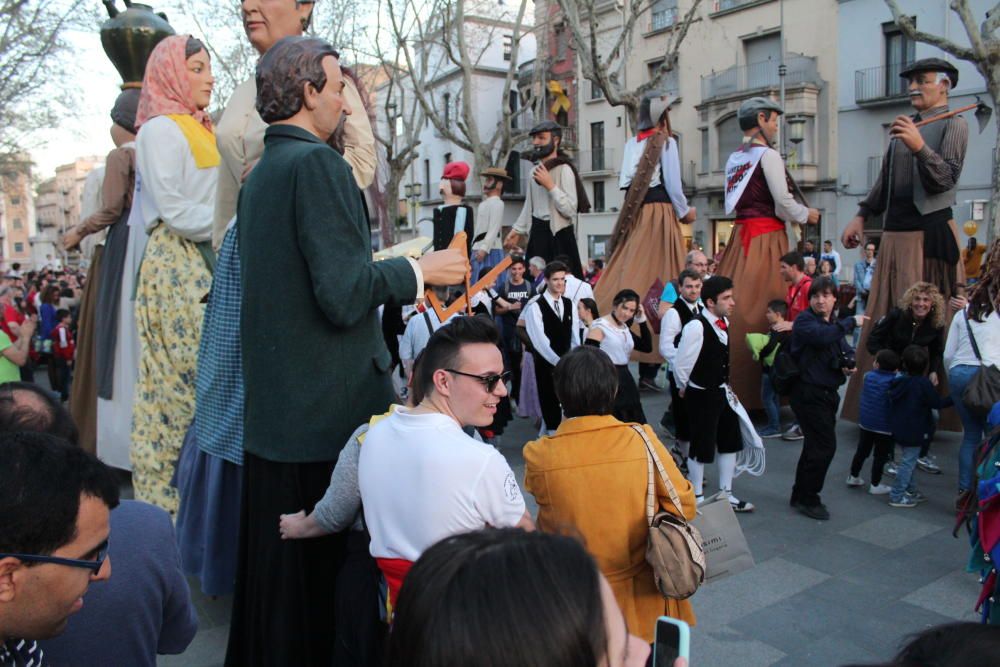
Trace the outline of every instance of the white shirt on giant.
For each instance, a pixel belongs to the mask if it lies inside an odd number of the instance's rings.
[[[657,186],[661,183],[661,174],[665,174],[664,188],[669,196],[677,217],[681,218],[688,213],[689,208],[688,203],[683,191],[679,155],[677,144],[674,138],[670,137],[665,143],[662,150],[659,163],[655,167],[649,185],[650,189]],[[638,165],[646,146],[645,139],[640,143],[634,135],[625,144],[619,181],[620,190],[630,186]]]
[[[491,196],[482,200],[477,209],[475,221],[472,250],[487,252],[502,249],[501,228],[505,205],[500,196]],[[476,241],[480,234],[485,234],[482,240]],[[474,280],[478,277],[473,275]]]
[[[704,339],[704,328],[700,320],[696,319],[687,323],[682,330],[682,336],[676,352],[675,361],[673,368],[675,382],[678,388],[685,388],[689,386],[699,389],[705,389],[689,381],[690,377],[701,351]],[[710,312],[704,311],[704,317],[709,322],[714,333],[724,345],[728,345],[728,332],[720,329],[717,322],[718,318]]]
[[[692,304],[687,302],[683,297],[679,297],[665,315],[661,323],[661,329],[659,341],[659,351],[672,369],[677,351],[674,341],[682,329],[681,320],[677,308],[686,307],[693,313],[698,309],[704,308],[699,301]]]
[[[513,527],[523,518],[525,503],[514,474],[504,458],[494,447],[477,441],[465,434],[455,419],[439,413],[413,414],[411,409],[401,408],[371,427],[360,450],[358,476],[365,521],[371,536],[370,551],[373,557],[416,561],[427,548],[446,537],[487,527]]]
[[[141,200],[141,213],[145,229],[148,234],[162,221],[171,232],[194,242],[203,242],[211,239],[214,216],[217,176],[218,167],[198,168],[186,137],[175,122],[166,116],[158,116],[149,120],[140,128],[136,141],[136,160],[144,191]]]
[[[544,324],[540,305],[536,302],[529,302],[524,317],[528,335],[535,350],[549,363],[554,366],[558,363],[560,357],[552,348],[544,329]],[[571,340],[570,349],[577,347],[580,343],[579,337],[580,327],[578,312],[575,306],[571,306],[572,316]],[[558,314],[561,320],[563,316],[562,309],[565,305],[560,298],[556,298],[547,290],[537,299],[545,299],[552,310]],[[558,311],[555,306],[556,301],[560,301]]]
[[[943,358],[944,364],[947,370],[959,365],[980,366],[980,362],[976,357],[970,341],[964,313],[960,312],[953,317],[947,337]],[[1000,315],[995,310],[983,323],[970,318],[969,323],[982,358],[982,364],[987,366],[994,365],[1000,368]]]

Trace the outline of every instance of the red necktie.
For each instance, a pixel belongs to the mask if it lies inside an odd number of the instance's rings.
[[[727,331],[727,325],[723,318],[722,320],[721,318],[716,320],[716,324],[719,329],[723,331]]]

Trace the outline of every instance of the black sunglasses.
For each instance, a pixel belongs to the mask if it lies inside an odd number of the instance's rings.
[[[103,565],[107,555],[110,541],[106,540],[98,546],[96,556],[94,560],[73,559],[50,556],[26,554],[6,553],[0,553],[0,559],[10,557],[26,562],[47,563],[58,564],[73,567],[83,568],[92,570],[94,574],[98,573]]]
[[[494,374],[482,376],[468,373],[452,369],[444,369],[445,371],[459,375],[473,378],[480,381],[485,387],[488,393],[492,393],[499,382],[507,382],[512,375],[512,371],[505,371],[499,374]]]

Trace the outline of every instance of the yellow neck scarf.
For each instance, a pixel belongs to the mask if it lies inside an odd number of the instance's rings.
[[[214,134],[192,116],[188,114],[169,114],[167,117],[174,121],[182,132],[187,140],[197,168],[202,169],[219,166],[221,160]]]

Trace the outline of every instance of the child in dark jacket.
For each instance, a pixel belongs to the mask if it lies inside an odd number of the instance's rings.
[[[872,370],[865,374],[860,401],[859,426],[859,439],[846,484],[853,487],[864,486],[864,481],[860,474],[865,461],[874,449],[874,454],[869,492],[873,495],[884,495],[890,492],[890,487],[881,483],[883,468],[892,455],[894,445],[890,423],[890,415],[891,411],[889,390],[900,364],[899,354],[890,349],[882,349],[877,353]]]
[[[893,437],[903,450],[901,460],[897,465],[896,480],[890,493],[890,503],[891,507],[906,508],[914,507],[926,498],[915,489],[912,479],[920,449],[933,430],[933,420],[932,409],[939,409],[953,405],[951,397],[941,398],[928,378],[924,374],[930,361],[926,348],[912,345],[904,349],[901,361],[903,373],[892,380],[889,391],[891,405],[890,422]]]

